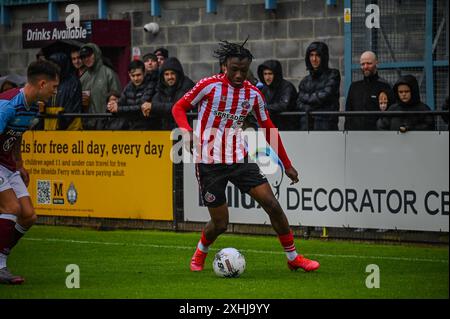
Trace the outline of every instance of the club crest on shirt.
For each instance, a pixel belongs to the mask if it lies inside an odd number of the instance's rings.
[[[244,100],[241,105],[244,110],[248,110],[250,108],[250,104],[248,100]]]
[[[215,201],[216,197],[212,194],[208,192],[204,195],[204,197],[206,202],[211,203]]]
[[[221,96],[220,100],[222,101],[220,102],[226,102],[227,100],[227,96]]]

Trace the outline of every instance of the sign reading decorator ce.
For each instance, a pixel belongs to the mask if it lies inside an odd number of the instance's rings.
[[[172,144],[170,132],[108,131],[29,131],[24,135],[21,147],[24,166],[29,171],[31,180],[28,188],[36,211],[38,215],[70,216],[162,220],[173,221],[172,184],[172,163],[170,159],[170,151]]]
[[[449,155],[448,132],[410,132],[403,134],[396,132],[281,132],[283,143],[294,166],[299,171],[300,183],[290,186],[290,180],[283,172],[282,165],[275,155],[267,151],[267,144],[261,143],[249,151],[250,155],[258,154],[262,171],[271,172],[266,174],[274,192],[287,216],[291,225],[394,229],[448,232],[450,203],[449,188]],[[239,190],[230,183],[226,192],[230,213],[230,223],[270,224],[270,220],[258,204],[247,195],[241,194]],[[203,204],[199,193],[193,164],[185,164],[184,177],[184,203],[185,221],[209,221],[209,215]]]

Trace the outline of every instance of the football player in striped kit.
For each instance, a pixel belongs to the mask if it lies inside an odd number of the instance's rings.
[[[56,93],[59,82],[59,67],[51,61],[42,60],[33,62],[27,68],[27,83],[23,89],[15,88],[0,94],[0,284],[21,284],[25,281],[21,276],[13,275],[7,268],[7,258],[11,250],[30,227],[35,223],[36,217],[27,188],[29,181],[29,174],[23,166],[21,155],[21,147],[22,135],[35,123],[36,117],[39,112],[38,101],[47,101]]]
[[[265,100],[258,89],[246,80],[253,57],[250,51],[244,47],[245,43],[239,44],[221,41],[214,57],[226,63],[226,73],[202,79],[173,106],[172,113],[179,127],[189,134],[193,143],[193,153],[196,165],[196,172],[203,201],[208,208],[211,219],[205,226],[190,265],[191,272],[203,270],[209,247],[216,240],[218,236],[226,231],[229,220],[229,214],[225,194],[226,185],[229,181],[256,200],[267,213],[287,256],[288,267],[292,270],[302,269],[306,271],[313,271],[319,268],[319,262],[308,259],[297,253],[294,242],[294,238],[287,219],[268,182],[256,163],[249,162],[245,141],[241,136],[243,121],[252,110],[264,131],[267,141],[277,153],[284,166],[285,172],[293,184],[299,181],[298,174],[288,157],[276,128],[271,121],[265,106]],[[198,106],[198,123],[194,133],[188,122],[186,112]]]

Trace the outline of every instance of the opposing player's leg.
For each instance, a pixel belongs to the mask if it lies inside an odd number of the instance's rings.
[[[7,259],[10,252],[20,239],[33,224],[36,220],[36,216],[27,190],[18,172],[10,174],[5,174],[5,170],[2,170],[2,185],[0,185],[0,283],[13,284],[20,284],[24,282],[23,278],[19,276],[15,276],[11,274],[7,267]]]
[[[0,191],[0,284],[20,284],[24,282],[23,277],[12,275],[7,268],[7,259],[13,246],[14,241],[15,229],[17,218],[20,214],[20,204],[12,188]]]
[[[294,242],[294,238],[288,222],[287,218],[278,201],[275,197],[269,184],[267,182],[252,188],[248,191],[249,195],[253,197],[263,208],[269,216],[272,225],[277,234],[281,244],[285,251],[288,261],[288,267],[292,270],[296,270],[300,268],[306,271],[313,271],[318,269],[321,265],[316,261],[310,260],[297,253]]]
[[[18,199],[21,207],[21,212],[17,220],[15,227],[16,232],[14,237],[13,248],[17,243],[35,223],[37,219],[34,209],[32,205],[31,199],[29,196],[25,196]]]
[[[202,236],[197,246],[197,248],[192,258],[190,267],[192,271],[199,271],[203,270],[206,257],[209,250],[210,245],[215,241],[220,234],[224,233],[227,229],[229,218],[229,214],[227,204],[225,203],[218,207],[208,207],[208,209],[211,219],[206,225],[202,232]]]

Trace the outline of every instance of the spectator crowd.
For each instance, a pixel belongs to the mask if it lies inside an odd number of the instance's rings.
[[[57,94],[48,101],[42,101],[41,108],[44,114],[75,113],[99,114],[112,113],[110,117],[45,117],[36,128],[51,130],[170,130],[175,127],[171,111],[174,104],[195,85],[183,69],[182,62],[170,55],[166,48],[160,48],[143,56],[141,60],[134,60],[129,63],[128,70],[129,81],[122,90],[119,78],[112,65],[102,54],[101,50],[95,43],[87,43],[79,48],[75,48],[68,54],[60,52],[46,56],[40,51],[36,59],[47,59],[56,63],[61,69],[60,82]],[[312,42],[307,48],[305,54],[305,66],[309,74],[302,79],[297,88],[283,77],[283,72],[281,62],[273,59],[262,62],[257,68],[257,78],[250,72],[247,79],[261,91],[266,100],[266,106],[275,126],[282,130],[338,130],[339,114],[309,114],[313,112],[338,112],[340,108],[340,98],[341,76],[339,70],[329,67],[329,50],[327,44],[320,42]],[[419,83],[413,75],[402,75],[392,87],[378,72],[378,60],[375,52],[367,51],[360,55],[360,65],[363,78],[352,83],[345,99],[345,111],[380,111],[376,116],[345,116],[344,130],[394,130],[402,132],[413,130],[435,130],[437,120],[431,115],[407,115],[408,111],[431,111],[430,107],[421,101]],[[26,81],[25,77],[13,74],[0,77],[0,94],[10,89],[23,86]],[[226,67],[223,61],[219,61],[219,73],[226,72]],[[383,116],[381,112],[402,111],[403,113],[396,112],[395,116]],[[249,124],[256,128],[258,123],[250,117]],[[284,112],[303,112],[296,115],[286,116]],[[441,110],[448,110],[448,98]],[[443,116],[443,120],[448,124],[448,117]]]

